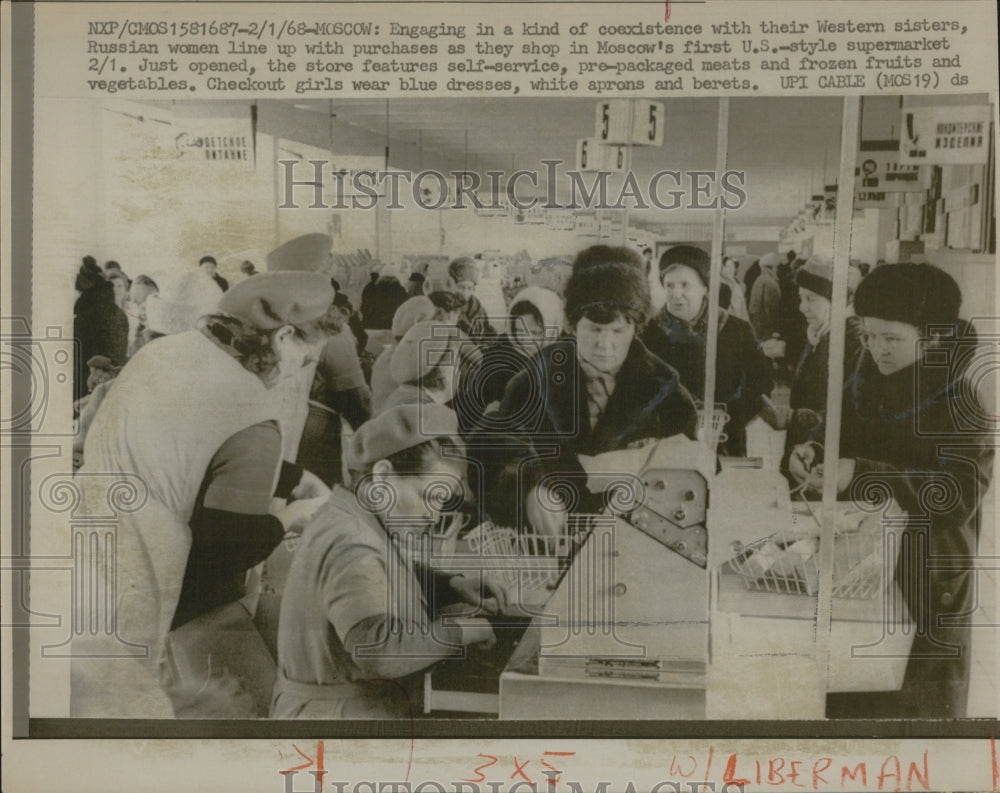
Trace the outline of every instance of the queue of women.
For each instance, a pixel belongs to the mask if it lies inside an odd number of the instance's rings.
[[[493,638],[488,615],[507,611],[510,592],[430,568],[406,549],[457,510],[529,531],[553,534],[567,531],[567,516],[600,508],[584,487],[580,458],[676,435],[695,438],[705,382],[705,347],[709,322],[717,325],[716,396],[728,415],[722,455],[746,456],[746,425],[757,416],[788,435],[783,467],[791,482],[817,495],[825,467],[835,467],[839,494],[876,476],[908,514],[923,516],[924,484],[945,479],[958,492],[953,508],[910,523],[926,552],[896,571],[911,611],[927,629],[917,637],[901,692],[830,696],[829,716],[963,716],[968,686],[970,628],[946,616],[965,614],[973,602],[972,559],[976,553],[979,507],[991,475],[992,452],[984,432],[961,422],[971,393],[960,365],[925,370],[917,350],[971,337],[959,317],[961,294],[952,277],[930,265],[882,265],[858,283],[848,324],[839,460],[823,459],[833,268],[822,256],[800,263],[794,275],[806,340],[790,364],[790,401],[778,406],[769,399],[786,349],[754,332],[735,261],[728,268],[729,295],[716,317],[708,316],[708,255],[684,245],[665,251],[658,264],[666,301],[659,313],[652,309],[646,263],[631,249],[595,246],[579,252],[562,293],[529,286],[513,297],[499,337],[475,296],[476,262],[456,259],[446,280],[428,279],[393,311],[391,339],[364,379],[346,378],[361,393],[355,431],[344,440],[342,476],[331,484],[292,462],[310,386],[329,343],[348,332],[329,277],[319,273],[330,242],[314,238],[286,248],[268,272],[251,276],[225,292],[212,310],[143,345],[105,389],[82,446],[82,473],[117,471],[139,475],[149,492],[141,508],[120,518],[115,595],[115,641],[138,650],[113,657],[101,652],[101,637],[81,636],[73,650],[73,716],[268,715],[278,718],[394,718],[418,711],[420,672],[436,661]],[[246,575],[292,533],[299,538],[284,585],[277,631],[276,681],[267,702],[256,701],[212,655],[190,664],[191,647],[246,595]],[[328,361],[326,378],[335,380],[358,364],[351,343]],[[940,451],[950,438],[961,441],[964,457]],[[454,604],[467,604],[463,620],[442,617]],[[928,561],[942,557],[965,561],[940,570]]]

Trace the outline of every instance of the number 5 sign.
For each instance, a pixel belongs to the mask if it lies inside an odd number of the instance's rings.
[[[662,146],[663,136],[664,107],[662,103],[639,100],[618,99],[599,102],[596,108],[596,118],[595,135],[599,142],[605,144],[625,144],[655,146]]]

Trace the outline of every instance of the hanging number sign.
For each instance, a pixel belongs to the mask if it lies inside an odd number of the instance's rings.
[[[617,99],[601,101],[596,105],[595,136],[601,144],[626,144],[652,146],[661,146],[663,139],[664,107],[663,103],[638,100]],[[631,113],[631,139],[629,135],[630,124]]]

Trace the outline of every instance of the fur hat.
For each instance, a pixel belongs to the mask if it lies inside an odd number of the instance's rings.
[[[710,255],[701,248],[688,245],[675,246],[664,252],[660,259],[659,266],[659,276],[661,283],[666,272],[675,266],[680,265],[686,266],[695,272],[706,288],[709,284],[710,262]]]
[[[815,253],[800,267],[795,271],[794,280],[797,287],[805,289],[832,301],[833,263],[829,258]]]
[[[888,264],[877,267],[859,284],[854,300],[855,313],[860,317],[868,317],[909,324],[924,332],[928,325],[952,325],[958,320],[962,297],[959,286],[949,274],[938,268],[927,264]]]
[[[407,404],[390,408],[361,425],[351,438],[345,453],[345,460],[350,470],[359,471],[369,468],[376,462],[435,438],[444,437],[457,438],[459,434],[457,415],[449,408],[435,404]]]
[[[474,283],[478,283],[479,277],[479,270],[475,260],[468,257],[463,257],[453,260],[448,267],[448,273],[452,280],[457,284],[463,281],[470,281]]]
[[[390,360],[390,374],[395,381],[400,384],[412,382],[421,378],[431,370],[441,365],[458,365],[458,356],[460,344],[457,326],[426,320],[414,324],[405,334],[392,353]]]
[[[392,333],[395,338],[400,339],[418,322],[432,319],[437,310],[434,304],[427,296],[416,296],[405,301],[395,312],[392,323]]]
[[[554,339],[561,334],[564,323],[563,301],[556,293],[543,287],[532,286],[524,289],[517,293],[510,305],[508,312],[510,316],[514,307],[520,303],[529,303],[537,310],[542,320],[543,325],[547,332],[547,336],[551,333]],[[508,322],[508,333],[512,332],[513,320],[509,315]]]
[[[159,276],[157,282],[159,292],[151,295],[145,300],[146,326],[156,333],[170,335],[194,329],[200,317],[214,313],[218,308],[223,292],[211,276],[199,269],[187,272],[177,277]]]
[[[597,310],[603,313],[621,313],[637,325],[643,324],[648,317],[651,309],[649,286],[643,268],[638,268],[630,261],[611,261],[603,264],[593,264],[583,267],[575,267],[565,287],[565,317],[570,326],[575,326],[580,319],[592,310]]]
[[[272,330],[287,325],[298,325],[319,319],[325,315],[332,304],[335,294],[328,277],[319,273],[288,270],[284,272],[270,272],[249,278],[241,282],[225,293],[219,303],[220,310],[264,330]]]
[[[633,265],[641,270],[645,271],[645,264],[638,254],[634,249],[625,247],[616,247],[605,245],[593,245],[579,252],[572,263],[572,267],[574,271],[609,262],[617,262]]]
[[[292,270],[316,272],[325,271],[330,259],[330,254],[333,242],[331,236],[321,233],[311,233],[296,237],[287,241],[269,253],[266,258],[266,271],[273,272]]]

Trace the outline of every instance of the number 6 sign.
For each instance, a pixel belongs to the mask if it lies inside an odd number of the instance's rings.
[[[576,170],[580,172],[624,172],[626,163],[626,149],[624,145],[603,144],[598,138],[583,138],[578,140],[577,147]]]

